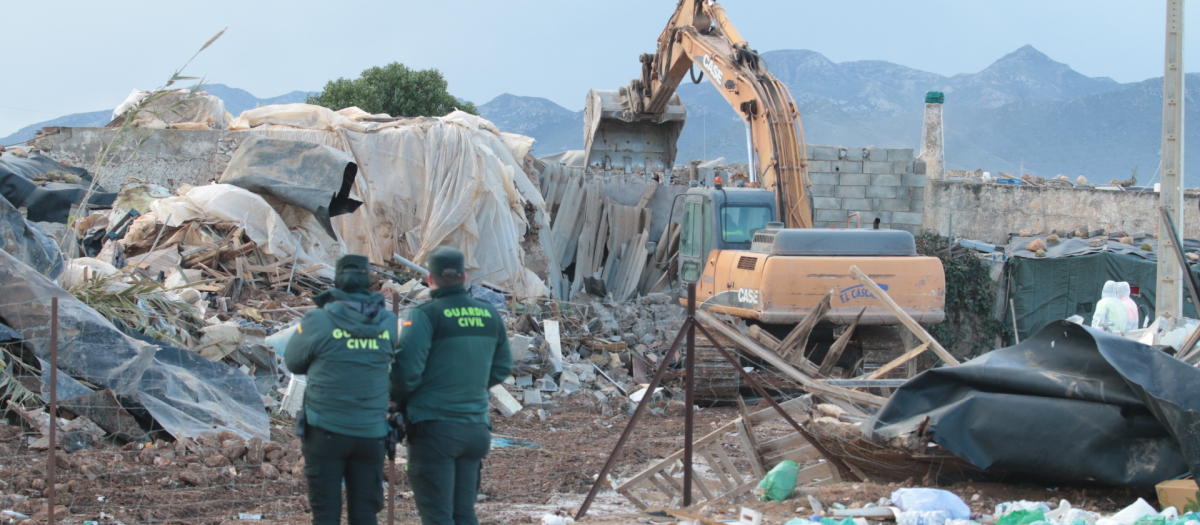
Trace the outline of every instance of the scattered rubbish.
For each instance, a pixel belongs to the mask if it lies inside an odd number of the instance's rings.
[[[762,501],[783,501],[789,498],[795,489],[799,465],[793,461],[787,460],[781,462],[769,471],[758,484],[756,491]]]
[[[491,449],[510,448],[534,448],[539,446],[538,444],[530,441],[516,440],[500,437],[493,437],[491,441]]]
[[[238,520],[262,520],[262,514],[238,513]]]
[[[1200,513],[1200,491],[1195,480],[1191,478],[1165,481],[1156,485],[1156,491],[1161,508],[1174,507],[1183,513]]]
[[[26,208],[27,219],[32,222],[67,223],[73,205],[81,204],[86,197],[90,205],[102,208],[112,206],[117,194],[105,192],[102,187],[93,187],[93,180],[86,170],[65,166],[38,153],[31,153],[23,157],[0,152],[0,196],[17,208]]]

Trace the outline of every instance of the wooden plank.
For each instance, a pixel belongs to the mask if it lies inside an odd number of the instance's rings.
[[[693,471],[693,482],[695,486],[702,494],[708,501],[714,499],[714,494],[704,481],[702,476],[696,475]]]
[[[774,454],[795,449],[809,445],[806,439],[798,433],[793,432],[786,435],[767,441],[759,446],[759,452],[763,455]]]
[[[664,483],[657,475],[661,473],[656,473],[656,475],[649,477],[647,481],[648,481],[668,498],[672,498],[676,496],[669,486]]]
[[[822,456],[815,448],[810,445],[806,445],[802,447],[777,453],[764,458],[764,467],[771,468],[786,460],[794,461],[798,463],[802,463],[814,459],[818,459]]]
[[[800,358],[804,359],[808,339],[812,330],[830,308],[832,296],[835,290],[831,289],[823,298],[816,308],[810,311],[805,317],[788,335],[780,344],[778,351],[781,357],[792,362],[798,361],[792,355],[798,351]]]
[[[632,490],[626,490],[618,492],[637,507],[642,510],[649,508],[647,504],[633,494]]]
[[[662,481],[672,488],[678,494],[682,495],[683,489],[682,483],[678,480],[673,477],[673,473],[669,474],[665,472],[659,472],[658,475]]]
[[[726,473],[720,462],[715,458],[707,447],[694,448],[694,452],[698,453],[708,464],[710,469],[721,484],[727,491],[735,488],[734,478],[730,474]]]
[[[950,366],[955,366],[961,363],[947,351],[918,323],[914,320],[881,288],[867,275],[855,266],[850,267],[851,274],[873,293],[878,300],[890,309],[907,328],[922,341],[928,344],[935,354]]]
[[[931,346],[927,343],[924,343],[889,362],[862,378],[866,380],[874,380],[879,378],[917,356],[926,351]]]
[[[762,466],[758,440],[754,433],[753,424],[749,422],[749,412],[746,406],[743,398],[739,395],[737,398],[741,420],[734,423],[738,430],[738,434],[744,448],[747,452],[755,478],[761,478],[766,474]]]
[[[725,451],[723,445],[720,443],[715,443],[709,447],[716,453],[717,458],[721,461],[724,469],[738,482],[744,482],[744,479],[742,475],[737,469],[728,455]]]
[[[758,325],[750,325],[746,334],[758,341],[770,350],[778,352],[781,341],[777,338]]]
[[[824,461],[817,464],[800,470],[797,479],[797,485],[805,484],[818,479],[827,478],[837,478],[836,469],[832,467],[832,463]]]
[[[730,502],[757,487],[759,481],[758,479],[754,479],[743,484],[718,497],[718,500],[722,500],[726,502]]]
[[[642,209],[646,208],[650,202],[654,195],[658,187],[658,184],[650,184],[646,189],[640,199],[636,207]]]
[[[745,350],[757,356],[773,366],[782,373],[796,381],[806,390],[812,393],[842,398],[857,403],[878,407],[882,407],[887,399],[881,397],[838,387],[823,384],[798,370],[794,366],[777,355],[704,310],[698,310],[695,315],[698,320],[733,341]]]
[[[823,379],[819,381],[827,384],[850,388],[896,388],[901,386],[909,380],[907,379],[873,379],[869,380],[865,379]]]
[[[843,333],[834,343],[827,353],[823,361],[819,370],[819,375],[824,376],[828,376],[842,355],[862,316],[865,312],[865,306]]]

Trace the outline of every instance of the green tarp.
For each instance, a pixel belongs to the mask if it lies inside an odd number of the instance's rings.
[[[1039,259],[1015,257],[1008,260],[1009,283],[1008,292],[1015,314],[1018,334],[1023,341],[1051,322],[1075,315],[1083,316],[1085,324],[1090,324],[1095,305],[1099,301],[1104,283],[1109,280],[1128,282],[1131,286],[1140,288],[1140,295],[1131,298],[1138,304],[1139,324],[1148,317],[1153,321],[1155,313],[1155,294],[1157,278],[1157,263],[1135,255],[1110,252],[1102,252],[1087,255]],[[1197,312],[1185,288],[1184,297],[1184,316],[1197,319]],[[1013,313],[1010,309],[1006,314],[1006,323],[1012,324]],[[1194,275],[1200,275],[1193,267]]]

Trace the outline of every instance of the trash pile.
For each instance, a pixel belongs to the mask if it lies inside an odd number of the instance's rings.
[[[525,406],[538,407],[538,415],[544,419],[547,415],[542,406],[573,395],[593,396],[604,415],[632,411],[645,392],[649,377],[662,360],[679,360],[678,356],[665,355],[686,313],[669,295],[651,294],[630,302],[608,302],[587,294],[578,294],[572,303],[559,301],[540,303],[532,301],[514,306],[514,315],[509,318],[514,367],[512,381],[493,388],[493,405],[503,416],[510,417]],[[665,401],[671,395],[665,388],[649,394]]]

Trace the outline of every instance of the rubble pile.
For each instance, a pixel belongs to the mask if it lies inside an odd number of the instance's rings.
[[[530,407],[539,407],[573,396],[591,396],[605,416],[633,411],[653,371],[663,359],[678,360],[677,356],[666,355],[672,340],[682,324],[686,312],[667,294],[650,294],[631,302],[608,302],[581,292],[572,303],[551,302],[544,305],[533,302],[516,306],[521,311],[509,318],[514,364],[512,380],[502,386],[513,398]],[[503,415],[510,416],[521,408],[498,408]],[[656,392],[656,396],[668,397],[670,393]],[[547,414],[539,409],[538,415],[544,418]]]

